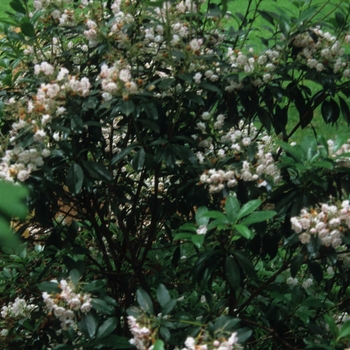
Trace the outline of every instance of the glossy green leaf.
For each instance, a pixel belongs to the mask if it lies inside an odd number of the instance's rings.
[[[93,292],[97,291],[102,290],[105,288],[107,281],[105,280],[95,280],[91,282],[83,287],[83,291],[86,292]]]
[[[81,321],[78,324],[78,326],[81,332],[82,332],[91,339],[93,339],[95,336],[97,329],[98,323],[96,317],[90,312],[86,314],[83,314]]]
[[[349,107],[347,103],[343,98],[339,96],[338,99],[339,97],[340,108],[343,116],[348,125],[350,125],[350,111]]]
[[[26,10],[25,9],[19,0],[14,0],[10,2],[10,7],[17,12],[18,12],[22,14],[26,14]]]
[[[130,339],[123,337],[115,335],[110,335],[98,341],[98,345],[99,344],[108,348],[109,349],[127,349],[134,348],[134,345],[130,343]]]
[[[231,287],[235,290],[239,288],[240,287],[241,279],[241,275],[240,270],[237,264],[234,259],[228,256],[227,256],[225,260],[225,275],[227,280]]]
[[[338,338],[339,334],[339,330],[333,318],[327,315],[325,315],[324,318],[327,324],[328,325],[334,339]]]
[[[152,301],[147,292],[146,292],[141,288],[136,291],[136,295],[137,301],[139,305],[143,311],[148,313],[152,315],[154,314],[153,304]]]
[[[20,25],[21,30],[23,34],[31,38],[35,37],[35,31],[34,27],[31,23],[27,22],[25,22]]]
[[[288,143],[277,140],[276,143],[283,149],[297,162],[302,162],[305,158],[305,156],[303,150],[300,146],[296,145],[297,146],[292,146],[289,144]]]
[[[170,339],[171,335],[170,330],[169,332],[168,328],[161,326],[159,330],[160,334],[163,340],[168,341]]]
[[[60,293],[61,291],[62,290],[58,287],[58,283],[54,282],[45,281],[40,283],[37,286],[40,291],[50,293],[48,294],[55,293]]]
[[[341,326],[337,340],[339,340],[345,337],[349,337],[350,335],[350,322],[349,320],[347,321]]]
[[[247,226],[249,226],[252,224],[262,222],[272,218],[277,214],[275,211],[265,210],[267,211],[260,211],[254,212],[241,221],[240,224]]]
[[[112,333],[116,327],[118,323],[118,319],[115,317],[109,317],[111,318],[107,318],[99,327],[97,332],[96,339],[101,339],[106,337]]]
[[[26,199],[28,193],[27,189],[23,186],[13,184],[8,182],[0,181],[0,191],[1,195],[0,204],[0,216],[4,216],[7,219],[9,219],[17,217],[21,219],[25,218],[27,214],[27,210]]]
[[[253,332],[250,328],[245,327],[237,330],[238,341],[239,343],[243,343],[249,339]]]
[[[76,163],[73,163],[68,171],[66,179],[66,183],[70,192],[74,195],[78,194],[81,190],[84,179],[84,174],[82,169],[80,165]]]
[[[308,267],[313,277],[317,282],[321,282],[323,278],[323,272],[322,268],[317,262],[313,261],[309,261],[308,263]]]
[[[130,100],[126,100],[128,101],[123,101],[120,107],[121,114],[122,113],[126,115],[124,116],[129,116],[131,114],[135,111],[135,104]]]
[[[145,152],[144,148],[142,148],[138,150],[138,151],[135,155],[132,161],[132,165],[133,167],[136,171],[140,171],[143,167],[145,160],[146,153]]]
[[[252,239],[254,235],[253,233],[246,225],[242,224],[237,224],[239,225],[235,225],[235,228],[241,236],[247,239]]]
[[[335,100],[331,98],[332,99],[326,100],[324,100],[321,107],[321,113],[324,120],[326,124],[333,123],[333,124],[338,120],[340,113],[340,109]]]
[[[237,262],[241,267],[242,269],[246,274],[247,276],[253,279],[255,279],[257,278],[257,274],[254,267],[252,263],[249,259],[248,256],[242,251],[236,250],[232,252],[235,257]]]
[[[192,235],[191,238],[192,243],[199,249],[201,248],[204,242],[205,236],[204,234],[198,234],[196,235]]]
[[[82,161],[83,166],[94,179],[109,182],[111,182],[113,178],[112,173],[102,164],[91,161]]]
[[[294,278],[299,271],[301,266],[303,263],[305,259],[303,254],[298,254],[292,259],[291,264],[290,270],[291,272],[291,276]]]
[[[240,209],[240,205],[238,200],[236,197],[232,196],[228,196],[226,199],[225,206],[225,210],[227,218],[231,223],[235,223],[237,219],[238,214]]]
[[[162,310],[162,313],[165,315],[169,314],[173,310],[176,305],[177,301],[176,299],[171,299],[164,307]]]
[[[117,163],[121,160],[125,158],[129,153],[137,147],[140,145],[137,143],[130,145],[125,148],[115,155],[112,159],[110,163],[112,165],[116,164]]]
[[[252,213],[254,211],[261,205],[262,201],[258,199],[257,200],[253,200],[243,205],[238,214],[237,219],[240,219],[247,215]]]
[[[166,307],[165,306],[171,299],[170,295],[167,289],[163,284],[159,284],[158,288],[157,289],[157,299],[162,308]]]
[[[161,339],[157,339],[153,347],[153,350],[164,350],[164,343]],[[163,328],[165,327],[160,327]],[[170,333],[169,330],[168,332]]]
[[[195,217],[197,225],[201,226],[202,225],[206,225],[208,224],[210,219],[208,216],[204,216],[204,214],[208,212],[208,208],[201,206],[203,207],[199,207],[196,212]]]

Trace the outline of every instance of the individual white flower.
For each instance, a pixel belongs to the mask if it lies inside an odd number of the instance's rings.
[[[298,284],[298,280],[297,278],[289,277],[288,279],[287,277],[286,283],[290,285],[293,285],[294,286]]]
[[[84,313],[86,313],[90,311],[92,307],[92,306],[90,302],[86,302],[82,304],[80,310]]]
[[[198,72],[194,75],[194,76],[193,78],[196,84],[199,84],[201,81],[202,74]]]
[[[46,136],[46,132],[44,130],[38,129],[33,136],[34,141],[40,142],[44,140]]]
[[[192,337],[187,337],[187,339],[185,341],[185,345],[187,348],[187,349],[191,350],[195,350],[195,345],[196,343],[194,338]]]
[[[57,317],[61,317],[65,312],[66,311],[64,307],[58,306],[57,305],[54,309],[54,315]]]
[[[207,226],[205,225],[200,225],[196,232],[200,235],[208,233],[207,232]]]
[[[313,284],[313,280],[310,278],[309,278],[302,283],[302,287],[305,289],[307,289]]]

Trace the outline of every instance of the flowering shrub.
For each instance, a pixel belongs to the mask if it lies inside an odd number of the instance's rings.
[[[32,306],[1,324],[1,344],[3,348],[74,349],[85,348],[108,349],[267,349],[342,349],[350,343],[349,322],[343,322],[348,305],[348,251],[349,141],[342,135],[327,142],[322,136],[306,137],[298,145],[290,142],[298,128],[305,128],[321,115],[326,124],[337,124],[341,113],[346,123],[350,122],[349,97],[349,6],[344,2],[325,15],[320,4],[295,2],[295,11],[264,11],[250,0],[245,14],[227,12],[228,0],[217,4],[210,1],[58,0],[34,0],[32,9],[26,0],[14,0],[10,3],[13,13],[2,25],[0,71],[1,97],[1,145],[0,178],[14,184],[14,190],[20,182],[28,188],[27,214],[7,209],[14,207],[9,195],[0,200],[0,214],[6,229],[11,218],[14,232],[25,243],[16,250],[5,248],[0,258],[0,284],[4,316],[8,318],[9,306],[29,299]],[[253,44],[258,15],[265,20],[272,37],[260,38],[265,48],[260,52]]]

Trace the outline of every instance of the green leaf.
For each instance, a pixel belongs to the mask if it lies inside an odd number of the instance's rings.
[[[209,222],[210,218],[206,216],[202,216],[209,211],[208,210],[206,207],[202,206],[198,208],[195,215],[196,222],[199,226],[203,225],[207,225]]]
[[[149,295],[141,288],[136,291],[136,295],[137,301],[139,305],[143,311],[148,313],[152,315],[154,314],[153,304]]]
[[[118,162],[124,158],[126,156],[134,149],[139,146],[139,143],[135,143],[135,144],[130,145],[125,148],[121,151],[115,156],[112,159],[110,163],[112,165],[116,164]]]
[[[228,256],[227,256],[225,260],[225,275],[227,280],[231,287],[235,290],[239,288],[240,287],[241,279],[241,274],[238,266],[234,259]]]
[[[337,340],[341,340],[339,339],[350,336],[350,320],[346,321],[341,327],[340,332],[339,330],[339,335],[337,339]]]
[[[105,181],[107,182],[111,182],[113,178],[112,173],[103,165],[102,164],[91,161],[82,161],[84,168],[88,171],[91,176],[97,180]]]
[[[130,100],[126,100],[128,101],[123,101],[120,107],[120,111],[127,116],[128,116],[134,112],[135,111],[135,107],[134,103]]]
[[[22,186],[16,185],[2,181],[0,181],[0,191],[1,195],[0,204],[0,216],[4,216],[6,219],[10,219],[14,217],[17,217],[21,219],[25,219],[27,212],[26,199],[28,192],[26,188]]]
[[[247,256],[243,251],[236,250],[234,251],[233,252],[234,257],[235,255],[236,260],[241,267],[243,271],[247,274],[247,276],[253,279],[255,279],[257,278],[257,274],[254,267],[252,263]]]
[[[199,86],[204,89],[215,92],[221,93],[220,89],[216,86],[212,84],[208,83],[202,82]]]
[[[25,9],[19,0],[14,0],[10,2],[10,7],[17,12],[18,12],[22,14],[26,14],[26,10]]]
[[[90,312],[91,313],[83,314],[81,321],[78,324],[80,330],[91,339],[94,338],[95,334],[96,334],[97,328],[98,325],[97,320],[94,315]]]
[[[240,222],[241,225],[249,226],[252,224],[262,222],[272,218],[273,217],[277,214],[275,211],[265,210],[267,211],[260,211],[254,212]]]
[[[249,339],[249,338],[252,334],[252,330],[246,327],[245,327],[237,330],[238,341],[239,343],[243,343],[247,340]]]
[[[291,264],[290,270],[291,272],[291,276],[294,278],[298,272],[300,268],[304,261],[304,255],[302,254],[298,254],[292,259]]]
[[[338,134],[334,142],[333,147],[333,151],[334,153],[338,151],[347,141],[350,135],[342,133],[344,134]]]
[[[77,285],[81,276],[81,273],[76,269],[71,269],[69,273],[69,277],[70,277],[74,285]]]
[[[301,163],[305,158],[304,153],[301,147],[299,146],[292,146],[289,144],[288,143],[277,140],[276,143],[290,155],[297,163]]]
[[[161,326],[159,330],[159,332],[162,338],[166,341],[170,340],[171,334],[167,327]]]
[[[327,315],[325,315],[324,318],[329,327],[330,330],[334,339],[338,338],[339,332],[339,330],[333,318]]]
[[[55,293],[60,293],[61,291],[61,289],[57,286],[59,285],[58,282],[54,282],[44,281],[37,285],[37,286],[40,291],[50,293],[48,294]]]
[[[106,337],[111,334],[116,327],[118,323],[118,319],[115,317],[110,317],[109,319],[108,317],[98,329],[96,337],[98,340]]]
[[[74,195],[78,194],[80,192],[83,182],[84,178],[84,174],[82,169],[80,165],[76,163],[73,163],[68,171],[66,179],[66,183],[70,192]]]
[[[164,285],[160,283],[157,289],[157,299],[162,308],[164,308],[166,305],[171,299],[170,295],[168,291]]]
[[[350,125],[350,110],[348,105],[345,100],[341,97],[339,95],[339,99],[341,111],[344,118],[348,125]]]
[[[235,229],[237,230],[240,235],[247,239],[249,239],[253,238],[254,235],[250,229],[246,226],[242,224],[237,224],[239,225],[235,225]]]
[[[134,345],[131,344],[129,339],[128,338],[115,335],[110,335],[105,338],[100,340],[99,340],[98,344],[100,344],[108,348],[109,349],[125,349],[134,348]]]
[[[92,306],[96,311],[101,313],[104,314],[111,315],[115,313],[115,308],[109,303],[106,300],[97,298],[92,298],[91,301]],[[103,297],[106,298],[106,297],[107,296]]]
[[[135,170],[138,171],[142,170],[144,163],[146,154],[144,148],[142,148],[138,150],[138,151],[135,155],[132,161],[132,165]]]
[[[175,299],[171,299],[164,307],[162,310],[162,314],[165,315],[169,314],[174,308],[177,302],[177,300]]]
[[[153,349],[154,350],[164,350],[164,342],[162,340],[158,339],[155,343]],[[160,327],[163,328],[165,327]]]
[[[338,120],[340,113],[340,109],[335,100],[331,98],[328,102],[328,100],[324,100],[321,107],[321,113],[324,120],[326,124],[333,123],[333,124]]]
[[[323,278],[323,272],[321,267],[317,262],[313,261],[309,261],[308,263],[308,267],[312,275],[317,282],[321,282]]]
[[[105,280],[95,280],[91,282],[90,283],[83,287],[83,291],[86,292],[93,292],[102,290],[105,288],[107,281]]]
[[[207,211],[201,216],[216,219],[222,220],[223,221],[227,221],[225,222],[229,223],[229,221],[226,215],[219,211]]]
[[[35,31],[34,27],[31,23],[27,22],[23,23],[20,26],[22,33],[27,36],[32,38],[35,37]]]
[[[191,240],[194,245],[199,249],[202,247],[205,237],[205,235],[203,234],[198,234],[196,235],[191,235]]]
[[[237,215],[238,215],[240,209],[240,205],[238,200],[236,197],[232,196],[228,196],[225,203],[225,210],[227,219],[232,223],[235,223],[237,219]]]
[[[258,199],[256,200],[254,200],[250,201],[242,206],[241,210],[239,211],[237,219],[240,219],[256,210],[260,205],[261,205],[262,201]]]

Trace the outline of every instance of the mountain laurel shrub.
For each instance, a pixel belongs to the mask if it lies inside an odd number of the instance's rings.
[[[320,135],[305,137],[298,145],[290,141],[297,130],[312,125],[313,118],[322,118],[326,124],[337,124],[339,117],[350,123],[348,100],[350,93],[350,46],[349,1],[318,3],[302,0],[293,2],[293,11],[277,7],[262,11],[261,1],[248,0],[246,13],[228,12],[230,1],[78,0],[11,0],[9,17],[2,19],[0,47],[0,117],[1,141],[0,179],[15,185],[4,185],[0,201],[0,227],[8,227],[10,218],[13,232],[22,243],[2,244],[0,282],[1,299],[0,344],[3,349],[190,349],[343,349],[350,346],[349,294],[350,244],[350,139],[341,133],[328,142]],[[23,215],[23,205],[15,210],[17,201],[26,194],[27,189],[27,215]]]

